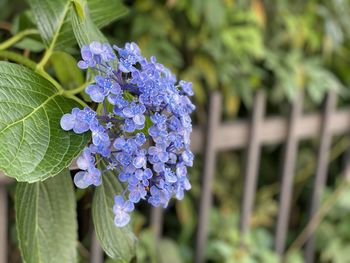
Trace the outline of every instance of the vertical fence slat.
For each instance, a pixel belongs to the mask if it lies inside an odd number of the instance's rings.
[[[255,195],[260,157],[260,144],[259,133],[264,119],[265,111],[265,105],[266,99],[264,91],[260,91],[255,95],[253,114],[252,114],[249,137],[248,141],[247,156],[245,161],[244,174],[245,178],[241,212],[240,225],[240,229],[241,235],[244,235],[250,227],[250,223],[253,206]]]
[[[319,206],[323,191],[326,181],[328,170],[328,163],[330,146],[331,146],[332,135],[330,131],[330,122],[331,116],[336,107],[336,100],[337,96],[335,92],[332,91],[328,93],[326,100],[321,127],[320,143],[318,151],[316,173],[313,186],[313,190],[312,194],[309,215],[309,220],[313,217],[317,210]],[[307,263],[314,262],[314,245],[315,239],[312,234],[306,244],[305,253],[305,258]]]
[[[104,261],[104,253],[101,247],[97,238],[96,233],[95,231],[92,231],[91,236],[91,244],[90,261],[92,263],[103,263]]]
[[[350,148],[348,148],[346,152],[342,161],[343,165],[342,163],[343,169],[343,177],[344,177],[346,181],[350,182]]]
[[[201,193],[200,199],[199,214],[199,221],[197,231],[196,241],[195,260],[196,263],[200,263],[204,261],[204,254],[207,240],[208,226],[208,218],[212,203],[212,184],[214,176],[215,171],[216,155],[217,154],[214,139],[217,133],[218,128],[220,123],[221,111],[221,94],[217,92],[212,94],[210,102],[208,118],[208,124],[205,145],[205,149],[203,167],[203,173]]]
[[[151,227],[154,234],[155,241],[157,244],[162,235],[163,221],[164,212],[162,207],[152,207],[151,212]]]
[[[279,206],[277,222],[275,244],[275,249],[278,254],[281,255],[283,254],[285,249],[286,237],[288,229],[290,212],[290,205],[292,194],[293,184],[293,180],[295,172],[295,162],[297,154],[298,148],[298,140],[297,136],[298,120],[302,114],[303,106],[303,94],[301,91],[296,97],[292,105],[289,121],[289,126],[287,138],[285,147],[281,177],[281,187],[279,197]]]
[[[7,263],[7,235],[8,230],[7,226],[8,220],[7,194],[5,186],[0,184],[0,263]]]

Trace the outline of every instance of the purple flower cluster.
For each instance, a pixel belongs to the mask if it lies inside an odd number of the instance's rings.
[[[91,185],[99,186],[102,182],[101,175],[108,170],[115,170],[120,181],[125,184],[125,191],[119,195],[115,196],[115,204],[113,208],[115,215],[115,224],[120,227],[125,226],[130,220],[130,214],[134,209],[134,205],[142,199],[154,206],[167,206],[170,199],[174,196],[178,199],[182,199],[185,191],[191,188],[187,175],[187,167],[192,166],[194,157],[190,149],[190,135],[192,128],[190,115],[195,109],[188,96],[193,96],[192,84],[181,80],[178,84],[174,75],[153,57],[149,60],[143,57],[138,46],[134,43],[127,43],[124,48],[112,47],[117,51],[118,57],[109,45],[95,42],[81,48],[82,60],[77,64],[82,69],[92,68],[99,74],[95,78],[95,83],[88,86],[85,91],[94,102],[102,104],[97,112],[87,107],[82,110],[75,108],[71,112],[62,116],[61,127],[65,130],[72,130],[76,133],[91,131],[92,135],[91,143],[77,160],[78,167],[82,170],[76,174],[74,181],[78,188],[85,188]],[[102,160],[108,163],[104,170],[97,169],[97,164]]]

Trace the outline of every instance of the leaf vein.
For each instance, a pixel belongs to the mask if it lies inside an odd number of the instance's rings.
[[[1,134],[6,130],[11,127],[21,122],[26,120],[26,119],[30,117],[36,112],[43,107],[51,100],[55,97],[59,95],[60,94],[55,94],[51,96],[38,107],[36,108],[30,113],[18,120],[8,125],[1,130],[0,129],[0,134]]]

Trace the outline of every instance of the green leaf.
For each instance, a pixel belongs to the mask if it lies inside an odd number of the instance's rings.
[[[136,257],[139,262],[153,262],[151,263],[157,262],[157,245],[154,239],[154,231],[153,231],[149,228],[141,231],[139,235],[139,240],[136,253]]]
[[[30,10],[26,10],[16,15],[12,23],[11,34],[14,35],[22,31],[35,28],[35,23],[33,20],[33,15],[31,11]],[[33,52],[38,52],[42,51],[46,48],[45,47],[40,36],[38,35],[33,35],[26,37],[18,42],[14,45],[16,48],[23,49],[21,50],[27,49]]]
[[[121,0],[87,0],[88,10],[89,19],[87,20],[91,20],[94,25],[98,28],[102,28],[110,24],[128,13],[128,9],[123,5]],[[74,28],[74,25],[72,29],[71,15],[67,14],[67,20],[64,24],[56,45],[56,49],[61,49],[71,45],[75,43],[76,38],[72,32]],[[86,13],[84,8],[86,8],[84,2],[78,2],[79,5],[78,10],[74,10],[74,8],[71,8],[71,11],[79,11],[78,15],[81,21],[85,19]],[[80,16],[83,12],[84,16]]]
[[[68,13],[71,6],[70,0],[28,0],[32,11],[38,28],[45,44],[48,46],[57,40],[60,32],[62,28],[67,21],[66,17]]]
[[[110,171],[104,173],[102,185],[96,188],[93,200],[92,211],[93,220],[97,236],[100,241],[102,247],[108,256],[114,259],[119,259],[128,262],[132,259],[135,254],[136,244],[137,241],[129,226],[121,228],[114,225],[114,214],[112,208],[114,204],[114,196],[121,193],[123,189],[117,178],[117,174]]]
[[[123,1],[119,0],[87,0],[88,4],[92,21],[96,24],[98,28],[102,28],[108,25],[112,22],[128,14],[128,9],[127,7],[123,5]]]
[[[14,45],[16,48],[24,50],[27,49],[33,52],[40,52],[44,50],[45,48],[45,46],[39,41],[33,38],[28,37],[23,39]]]
[[[214,29],[217,29],[225,23],[225,9],[224,2],[219,0],[205,0],[203,4],[205,17],[208,24],[208,25]]]
[[[84,77],[82,72],[77,66],[77,61],[70,54],[60,51],[56,51],[51,55],[51,59],[50,59],[55,71],[56,75],[56,76],[60,82],[64,87],[68,89],[75,88],[83,84],[84,82]]]
[[[80,6],[79,8],[75,8],[71,10],[71,16],[73,31],[79,46],[82,46],[90,43],[94,41],[107,42],[107,40],[102,33],[94,23],[90,16],[89,9],[86,0],[74,0],[74,6]],[[85,14],[84,19],[81,19],[78,12],[76,11],[82,8]]]
[[[12,22],[11,33],[13,35],[17,34],[19,32],[29,29],[35,28],[35,22],[33,19],[33,15],[31,11],[29,10],[25,10],[25,11],[18,13],[14,18]]]
[[[162,263],[166,263],[170,262],[175,263],[179,263],[183,262],[183,261],[180,255],[182,255],[181,254],[178,247],[176,243],[170,239],[162,239],[159,243],[159,249],[158,247],[159,255],[159,262]]]
[[[43,182],[39,182],[31,184],[25,183],[18,183],[16,190],[16,197],[15,202],[18,239],[23,261],[27,263],[39,263],[43,262],[47,263],[76,262],[76,256],[77,224],[76,219],[74,191],[72,181],[68,170],[65,170],[58,175]]]
[[[80,47],[89,44],[94,41],[105,43],[109,41],[106,38],[94,23],[91,18],[88,6],[86,0],[74,0],[74,5],[81,7],[75,8],[71,10],[71,19],[74,35]],[[90,69],[88,74],[91,80],[97,73],[91,70]],[[83,8],[84,12],[84,19],[80,18],[78,10]],[[115,65],[116,61],[111,62],[114,67]]]
[[[80,105],[72,99],[64,97],[49,81],[25,67],[7,62],[0,62],[0,152],[0,170],[4,171],[8,176],[16,178],[19,181],[34,182],[40,180],[56,175],[71,163],[72,159],[78,155],[87,143],[90,135],[86,133],[82,135],[78,135],[71,132],[66,132],[60,128],[60,122],[61,116],[65,113],[70,112],[73,107],[79,107]]]
[[[85,17],[85,5],[81,4],[77,1],[65,0],[28,0],[35,18],[37,26],[46,45],[54,44],[56,50],[59,49],[63,49],[74,44],[75,43],[75,39],[72,33],[73,30],[71,22],[71,18],[69,14],[71,11],[78,12],[78,16],[83,20]],[[88,2],[90,13],[90,18],[97,28],[101,28],[109,24],[127,14],[128,10],[123,4],[121,0],[89,0]]]
[[[83,7],[79,1],[77,0],[72,0],[73,5],[75,9],[75,11],[78,15],[81,21],[82,19],[82,22],[85,18],[85,12]]]

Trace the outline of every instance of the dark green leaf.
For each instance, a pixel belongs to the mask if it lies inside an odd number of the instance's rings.
[[[36,26],[34,21],[33,20],[33,15],[31,11],[27,10],[22,12],[15,16],[11,30],[11,34],[14,35],[22,31],[35,28]],[[45,47],[40,36],[38,35],[32,35],[26,37],[18,42],[14,45],[16,48],[23,49],[27,49],[33,52],[38,52],[42,51],[46,48]]]
[[[89,16],[88,20],[92,20],[93,24],[98,28],[102,28],[106,26],[120,18],[128,13],[128,9],[123,5],[121,0],[87,0],[88,12]],[[62,31],[58,39],[56,46],[57,49],[61,49],[67,46],[70,46],[76,42],[74,36],[72,33],[74,26],[72,30],[71,15],[67,15],[67,20],[62,28]],[[85,17],[86,13],[84,9],[85,5],[83,1],[79,3],[76,1],[80,13],[84,13],[84,16],[79,15],[81,22]]]
[[[73,6],[75,11],[79,17],[82,22],[85,18],[85,13],[84,8],[80,2],[79,0],[72,0]]]
[[[77,8],[71,9],[71,16],[73,31],[79,46],[82,46],[90,43],[94,41],[107,42],[105,37],[92,20],[90,16],[89,9],[86,0],[75,0],[74,5],[84,9],[85,16],[83,20],[77,12]]]
[[[11,34],[14,35],[19,32],[28,29],[35,28],[35,22],[33,19],[33,15],[31,11],[30,10],[26,10],[16,15],[13,20],[11,30]]]
[[[162,263],[166,263],[170,262],[175,263],[179,263],[183,262],[180,255],[181,255],[176,243],[170,239],[162,239],[159,243],[159,262]]]
[[[78,15],[81,21],[86,20],[86,14],[85,9],[88,9],[88,16],[87,20],[90,20],[89,24],[93,23],[94,27],[101,28],[110,24],[128,13],[128,9],[123,5],[121,0],[87,0],[87,7],[85,1],[77,1],[80,2],[80,9],[84,10],[84,19]],[[72,27],[71,16],[68,16],[68,22],[63,28],[62,33],[59,39],[57,44],[57,48],[61,48],[68,45],[68,46],[75,42],[74,34],[73,36],[72,31],[73,30]],[[93,29],[94,31],[97,29]]]
[[[72,263],[76,262],[76,251],[77,229],[74,192],[69,170],[65,170],[58,175],[43,182],[39,182],[31,184],[25,183],[18,183],[16,190],[16,218],[19,243],[22,255],[23,261],[27,263],[36,263],[40,262],[51,263]]]
[[[45,44],[48,46],[57,41],[60,32],[63,27],[64,23],[68,23],[66,17],[70,9],[71,5],[70,0],[29,0],[30,5],[38,28]]]
[[[28,49],[29,51],[36,52],[40,52],[44,50],[45,48],[45,47],[42,42],[30,37],[28,37],[23,39],[14,45],[16,48],[24,50],[24,49]]]
[[[55,51],[51,56],[51,62],[53,65],[56,75],[56,76],[60,82],[64,87],[68,89],[75,88],[83,84],[84,82],[84,77],[82,72],[77,66],[77,61],[70,54],[60,51]]]
[[[123,190],[117,178],[117,174],[110,171],[105,173],[104,173],[102,185],[96,188],[93,200],[92,211],[93,220],[97,236],[99,239],[102,247],[107,254],[109,256],[114,259],[120,259],[129,262],[132,257],[134,256],[137,242],[136,238],[133,234],[129,226],[121,228],[114,225],[114,216],[112,208],[114,204],[114,196],[121,193]]]
[[[54,40],[55,49],[62,49],[75,43],[75,39],[72,33],[73,29],[72,30],[71,18],[69,14],[71,11],[78,12],[77,14],[81,20],[85,20],[85,8],[89,10],[89,19],[97,28],[101,28],[107,25],[128,13],[128,9],[123,5],[121,0],[91,0],[87,1],[89,8],[86,8],[84,2],[76,1],[72,2],[71,0],[59,0],[55,1],[49,0],[29,0],[29,3],[33,11],[36,22],[42,37],[46,45],[50,45]]]
[[[101,28],[108,25],[112,22],[124,16],[128,13],[128,9],[127,7],[123,5],[123,1],[121,0],[89,0],[87,1],[89,8],[92,21],[96,24],[98,28]]]
[[[68,167],[71,162],[81,151],[88,141],[89,137],[87,133],[80,135],[65,131],[60,128],[60,119],[63,114],[71,111],[73,107],[81,106],[73,100],[62,96],[52,83],[30,70],[22,66],[6,62],[0,62],[0,141],[1,145],[0,150],[0,170],[4,171],[8,176],[13,177],[20,181],[32,182],[45,179],[59,173],[63,168]]]

